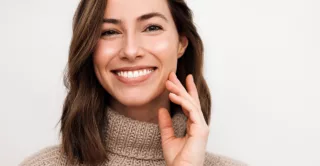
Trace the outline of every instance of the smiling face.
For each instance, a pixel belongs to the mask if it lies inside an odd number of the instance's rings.
[[[178,58],[182,56],[188,44],[188,40],[184,37],[179,36],[169,8],[166,0],[108,0],[104,16],[104,22],[102,26],[102,33],[94,53],[94,67],[97,78],[106,91],[118,102],[126,106],[139,106],[150,103],[156,98],[162,95],[166,92],[165,83],[171,71],[176,72]]]

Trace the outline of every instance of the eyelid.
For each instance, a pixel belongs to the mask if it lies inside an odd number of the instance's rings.
[[[112,36],[117,35],[122,33],[115,29],[105,29],[107,30],[102,30],[101,35],[102,36]],[[116,34],[105,35],[106,32],[110,32],[108,31],[114,31],[115,33]]]
[[[148,32],[157,31],[164,30],[162,26],[157,24],[149,24],[144,28],[143,32]],[[102,36],[110,37],[116,35],[121,34],[121,32],[115,29],[111,28],[110,29],[102,30],[101,35]],[[160,28],[157,30],[155,30],[147,31],[148,27],[149,28],[153,26]],[[114,34],[105,35],[105,33],[109,32],[110,31],[114,31]]]
[[[146,31],[149,27],[154,26],[159,27],[159,30],[164,30],[162,29],[164,28],[160,25],[156,24],[149,24],[144,28],[143,32],[147,32]],[[158,31],[158,30],[154,30],[157,31]]]

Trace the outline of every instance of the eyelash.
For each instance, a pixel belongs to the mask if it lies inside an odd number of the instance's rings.
[[[160,26],[152,24],[153,25],[148,26],[143,32],[148,32],[162,30],[164,29]],[[100,35],[105,36],[110,36],[118,34],[120,34],[118,31],[114,30],[107,30],[105,31]],[[155,28],[157,29],[150,30],[151,27]]]

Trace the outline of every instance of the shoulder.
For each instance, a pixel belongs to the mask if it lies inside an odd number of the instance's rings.
[[[61,148],[61,146],[57,145],[53,145],[55,146],[51,146],[44,148],[33,154],[24,159],[19,165],[20,166],[52,166],[61,165],[61,166],[65,165],[66,161],[66,159],[63,155]]]
[[[235,159],[230,158],[226,156],[221,155],[208,152],[206,152],[205,157],[205,161],[204,166],[247,166],[247,164]]]

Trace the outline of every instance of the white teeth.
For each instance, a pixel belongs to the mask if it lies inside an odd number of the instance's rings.
[[[128,73],[128,77],[131,78],[133,77],[133,75],[132,71],[129,71]]]
[[[153,69],[141,69],[143,70],[129,71],[120,71],[116,73],[119,76],[127,78],[134,78],[146,75],[152,72],[153,71],[155,70]]]
[[[133,74],[134,72],[133,77],[137,77],[139,75],[138,71],[134,71]]]

